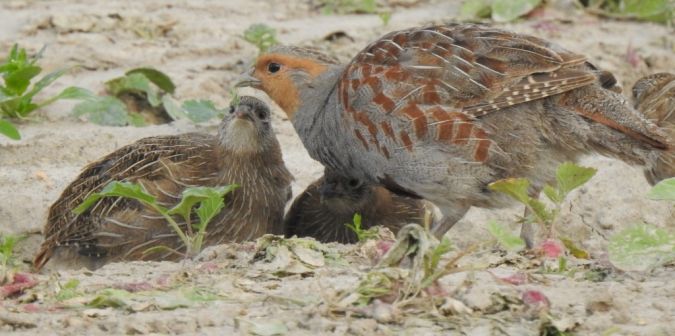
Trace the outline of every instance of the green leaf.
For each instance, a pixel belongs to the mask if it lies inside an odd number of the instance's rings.
[[[162,98],[162,105],[167,114],[174,120],[184,119],[188,119],[188,116],[184,110],[176,104],[176,102],[168,95],[164,95]]]
[[[23,97],[31,101],[34,96],[52,83],[68,71],[68,68],[64,68],[50,73],[46,75],[33,85],[32,89]]]
[[[546,223],[554,219],[554,214],[546,208],[546,206],[540,201],[536,199],[531,198],[527,204],[532,211],[535,215],[535,216],[539,218],[541,222]]]
[[[530,184],[528,180],[523,178],[508,178],[493,182],[488,186],[491,190],[501,192],[506,194],[518,201],[528,206],[530,199],[528,193],[528,189]]]
[[[664,200],[675,201],[675,177],[672,177],[661,181],[653,187],[648,193],[647,197],[654,200]]]
[[[622,0],[622,5],[618,7],[620,13],[633,15],[640,19],[658,22],[666,22],[673,17],[673,11],[675,11],[672,3],[668,0]]]
[[[248,42],[258,47],[260,53],[266,52],[269,48],[279,43],[276,39],[276,31],[272,28],[264,24],[253,24],[244,31],[243,38]]]
[[[355,213],[353,217],[353,223],[346,223],[345,226],[355,233],[359,242],[360,242],[377,237],[377,232],[376,227],[372,227],[368,229],[364,229],[362,226],[362,217],[359,213]]]
[[[142,74],[154,84],[162,90],[170,94],[174,94],[176,87],[172,81],[169,76],[158,70],[151,68],[137,68],[126,72],[127,76],[134,74]]]
[[[30,84],[30,81],[41,72],[42,69],[38,66],[26,66],[28,67],[21,68],[14,71],[5,75],[4,78],[5,84],[7,91],[14,95],[19,96],[24,94]]]
[[[558,191],[549,185],[545,185],[543,189],[544,194],[554,203],[556,204],[560,204],[562,203],[564,199],[558,194]]]
[[[509,232],[501,225],[494,221],[490,221],[488,224],[488,230],[493,237],[496,238],[500,245],[506,249],[512,251],[519,251],[525,248],[525,242],[519,237]]]
[[[129,93],[145,96],[149,104],[153,107],[158,107],[161,103],[158,90],[152,84],[150,80],[142,73],[135,73],[120,77],[110,80],[105,83],[106,90],[113,95],[118,97],[122,94]]]
[[[61,301],[67,300],[76,297],[80,295],[76,290],[80,283],[80,281],[76,279],[72,279],[65,283],[67,284],[62,285],[60,290],[56,295],[56,300]]]
[[[538,6],[541,2],[541,0],[494,0],[492,4],[492,19],[497,22],[505,22],[512,21],[528,13]]]
[[[82,100],[89,99],[96,97],[91,91],[81,88],[77,87],[68,87],[58,94],[40,103],[37,108],[40,108],[50,104],[57,100],[62,99],[78,99]]]
[[[72,113],[77,117],[84,116],[91,122],[101,125],[112,126],[124,126],[128,124],[129,120],[129,116],[125,104],[115,97],[108,96],[96,97],[85,100],[75,106]]]
[[[204,230],[202,227],[205,227],[211,220],[214,217],[219,213],[224,206],[224,200],[221,196],[216,198],[209,198],[204,200],[200,202],[200,206],[197,208],[196,212],[200,220],[200,224],[198,228]]]
[[[426,271],[428,275],[429,274],[433,273],[436,269],[440,260],[443,255],[452,250],[452,243],[447,237],[443,237],[441,241],[432,251],[430,257],[428,266]]]
[[[181,216],[187,221],[189,221],[193,207],[198,203],[202,202],[202,206],[196,211],[202,223],[206,223],[222,209],[223,205],[223,196],[232,191],[238,187],[237,185],[227,185],[229,186],[213,187],[191,187],[187,188],[183,191],[181,201],[167,212],[172,215],[176,214]],[[205,206],[203,202],[208,202],[209,203]],[[220,207],[218,204],[220,201]]]
[[[12,259],[14,252],[15,247],[17,243],[25,239],[26,237],[25,235],[3,234],[0,237],[0,260],[2,265],[7,265],[12,263]]]
[[[182,107],[186,114],[189,119],[196,123],[206,122],[207,121],[214,117],[223,116],[223,111],[217,109],[211,101],[207,100],[188,100],[183,103]]]
[[[598,170],[594,168],[582,167],[570,162],[565,162],[558,167],[556,174],[558,193],[561,199],[565,198],[569,192],[584,184],[592,178]]]
[[[386,11],[378,13],[378,17],[379,17],[381,21],[384,26],[387,26],[390,21],[392,14],[393,13],[389,11]]]
[[[578,247],[571,239],[565,238],[561,238],[561,240],[565,246],[570,252],[571,254],[577,258],[582,259],[590,259],[590,253],[585,250]]]
[[[27,96],[18,96],[7,99],[0,102],[0,111],[2,114],[10,117],[19,118],[25,117],[27,114],[34,110],[38,107],[37,105],[32,103],[30,100],[25,98]]]
[[[142,114],[135,112],[129,112],[128,115],[128,123],[133,126],[136,127],[140,127],[147,126],[145,119]]]
[[[18,131],[13,124],[9,121],[2,119],[0,119],[0,134],[2,134],[14,140],[19,140],[22,138],[21,137]]]
[[[63,90],[62,92],[50,99],[64,99],[73,100],[86,99],[90,99],[96,96],[93,92],[83,88],[71,86]]]
[[[99,292],[97,296],[87,303],[87,306],[97,308],[105,308],[109,307],[118,308],[122,308],[130,306],[133,302],[132,299],[132,293],[127,291],[123,290],[109,288],[103,290]]]
[[[72,211],[78,214],[82,214],[93,205],[102,197],[124,197],[133,199],[145,204],[155,204],[155,197],[147,193],[144,189],[142,185],[129,182],[111,181],[99,192],[93,194],[88,197],[77,207]]]
[[[460,17],[466,19],[481,18],[485,18],[490,17],[492,11],[491,7],[492,3],[492,0],[468,0],[463,3],[460,9]]]
[[[610,262],[616,267],[624,271],[649,271],[654,268],[669,262],[675,260],[675,234],[662,229],[644,224],[642,224],[624,230],[611,237],[608,248],[609,258]]]

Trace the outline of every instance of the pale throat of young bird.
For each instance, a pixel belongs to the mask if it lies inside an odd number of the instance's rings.
[[[226,127],[224,138],[222,139],[224,147],[236,153],[249,153],[261,151],[260,134],[254,122],[245,119],[235,118]]]

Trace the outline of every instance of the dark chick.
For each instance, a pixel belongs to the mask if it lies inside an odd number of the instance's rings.
[[[395,233],[403,226],[410,223],[422,223],[425,212],[423,201],[394,194],[382,187],[366,184],[356,179],[346,178],[336,174],[326,173],[323,177],[311,184],[293,203],[284,221],[285,232],[288,237],[295,235],[300,237],[309,236],[323,242],[357,243],[357,236],[351,229],[347,228],[345,224],[353,222],[354,213],[359,213],[362,217],[361,225],[365,229],[379,225],[386,227]]]
[[[225,196],[225,207],[209,224],[204,246],[228,242],[250,240],[267,233],[281,233],[284,207],[290,196],[291,176],[283,162],[280,147],[270,124],[270,109],[262,101],[251,97],[242,97],[238,105],[232,107],[222,122],[217,135],[194,133],[146,138],[124,147],[86,166],[82,172],[63,192],[59,198],[50,208],[44,231],[45,240],[35,258],[34,265],[39,270],[51,259],[66,265],[94,269],[112,261],[135,260],[175,260],[181,258],[181,254],[164,251],[144,254],[149,248],[163,245],[184,253],[185,246],[163,218],[137,201],[105,197],[80,216],[72,212],[88,195],[99,191],[111,181],[127,181],[140,184],[165,207],[172,207],[179,201],[182,191],[189,186],[218,186],[236,184],[240,187]],[[185,231],[185,223],[179,223]]]

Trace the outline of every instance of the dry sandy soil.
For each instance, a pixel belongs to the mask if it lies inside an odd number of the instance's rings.
[[[569,259],[574,272],[555,274],[544,272],[535,259],[484,248],[463,259],[459,264],[472,269],[441,278],[436,293],[425,293],[427,300],[405,304],[383,300],[358,309],[344,302],[373,263],[376,246],[330,246],[310,258],[292,248],[291,261],[269,262],[253,242],[209,248],[198,261],[181,263],[151,262],[112,264],[94,272],[52,270],[35,276],[40,283],[17,298],[0,301],[0,334],[121,334],[128,333],[263,334],[399,334],[536,335],[557,329],[580,335],[669,335],[675,328],[675,269],[671,264],[647,275],[619,273],[607,264],[606,249],[608,237],[623,228],[642,221],[672,230],[675,226],[674,206],[645,199],[649,187],[639,169],[608,158],[589,157],[582,163],[600,169],[597,175],[585,186],[572,194],[562,214],[561,228],[592,253],[592,261]],[[394,14],[386,27],[376,15],[323,15],[308,1],[280,1],[206,0],[184,1],[0,1],[0,54],[5,55],[15,41],[32,52],[48,46],[41,63],[47,72],[65,66],[80,66],[56,82],[44,95],[53,94],[72,84],[102,92],[103,82],[137,66],[153,66],[169,74],[177,84],[177,99],[207,98],[223,108],[228,102],[231,85],[258,50],[241,38],[242,32],[252,23],[265,23],[277,29],[281,43],[318,46],[346,61],[369,41],[390,30],[432,22],[447,22],[457,17],[459,1],[388,1]],[[84,164],[119,147],[146,136],[199,130],[214,133],[216,121],[200,125],[184,122],[144,127],[102,127],[71,117],[72,102],[59,102],[37,113],[34,119],[18,124],[23,137],[19,142],[0,137],[0,231],[30,234],[18,249],[19,257],[29,261],[38,244],[47,209]],[[599,66],[615,73],[625,89],[644,74],[675,69],[675,35],[673,29],[648,23],[610,21],[569,10],[563,6],[531,19],[502,27],[551,39],[576,52],[584,53]],[[289,122],[278,112],[274,121],[288,167],[295,176],[295,195],[321,174],[321,166],[308,157]],[[495,211],[473,209],[448,235],[459,249],[486,239],[485,223],[494,218],[517,230],[516,216],[523,211],[520,207]],[[87,304],[111,287],[129,291],[110,295],[113,308],[97,308]],[[73,298],[59,301],[54,298],[60,287],[73,278],[81,281]],[[526,296],[534,290],[547,296],[550,307],[532,307]],[[329,42],[324,37],[342,31],[348,36]],[[524,275],[522,281],[504,281],[500,278]],[[588,280],[589,273],[603,275]]]

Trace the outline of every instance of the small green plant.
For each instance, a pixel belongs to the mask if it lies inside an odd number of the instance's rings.
[[[180,107],[172,97],[175,91],[175,85],[169,76],[158,70],[151,68],[137,68],[126,72],[124,76],[111,79],[105,83],[106,90],[111,96],[98,96],[91,93],[80,103],[74,107],[73,114],[77,117],[85,117],[90,121],[99,125],[116,126],[123,126],[127,125],[142,126],[146,125],[144,114],[160,118],[158,122],[165,122],[171,120],[188,119],[196,123],[205,122],[215,117],[224,117],[224,110],[217,109],[211,101],[205,100],[187,100]]]
[[[529,13],[540,5],[542,1],[540,0],[469,0],[464,2],[460,10],[460,16],[465,19],[490,18],[496,22],[504,22],[513,21]]]
[[[647,272],[661,265],[671,262],[675,259],[675,233],[643,223],[623,230],[610,238],[608,253],[610,262],[616,267],[624,271],[634,271]],[[648,194],[648,198],[656,200],[675,201],[675,178],[670,178],[661,181],[653,187]]]
[[[383,26],[387,26],[391,19],[392,13],[389,11],[383,11],[379,13],[378,14],[378,15],[383,25]]]
[[[258,48],[260,53],[263,53],[273,46],[279,43],[276,38],[276,31],[272,28],[264,24],[253,24],[244,31],[243,39],[254,45]]]
[[[142,185],[129,182],[111,181],[102,190],[87,197],[73,212],[81,215],[103,197],[122,197],[135,200],[161,214],[179,237],[185,246],[185,253],[176,251],[164,246],[158,246],[148,249],[144,253],[150,253],[162,250],[168,250],[191,258],[201,251],[208,223],[219,213],[224,206],[224,196],[239,186],[233,185],[217,187],[189,187],[184,190],[180,202],[170,209],[157,204],[155,197],[147,193]],[[174,214],[183,217],[185,232],[174,218]],[[198,222],[193,223],[193,213],[197,215]]]
[[[635,226],[625,229],[610,238],[608,249],[609,260],[616,267],[624,271],[636,271],[645,272],[675,260],[675,234],[664,229],[645,224]]]
[[[376,0],[320,0],[318,4],[323,14],[327,15],[334,14],[377,14],[378,8]]]
[[[80,283],[80,281],[76,279],[72,279],[63,284],[64,285],[59,285],[60,289],[56,295],[56,301],[64,301],[82,295],[76,290]]]
[[[58,94],[39,102],[34,102],[35,96],[65,73],[68,69],[63,69],[52,72],[44,76],[35,83],[31,83],[43,70],[37,63],[45,48],[33,57],[29,57],[25,49],[15,44],[6,59],[0,65],[0,73],[3,79],[3,83],[0,87],[0,133],[14,140],[20,139],[20,135],[13,123],[3,118],[25,118],[31,113],[60,99],[79,99],[86,95],[86,91],[76,87],[68,87]]]
[[[19,266],[19,262],[14,257],[14,251],[16,244],[26,238],[22,235],[4,234],[0,234],[0,283],[3,283],[7,277],[8,274],[15,268]]]
[[[554,205],[553,209],[548,209],[544,203],[536,199],[529,196],[529,192],[530,182],[524,178],[513,178],[505,179],[494,182],[489,185],[490,189],[495,191],[502,192],[526,206],[531,215],[523,220],[532,223],[536,223],[542,226],[548,230],[549,234],[553,234],[555,221],[566,197],[573,190],[583,185],[594,176],[597,170],[593,168],[582,167],[570,162],[566,162],[559,166],[556,173],[556,186],[545,185],[543,189],[544,194],[551,200]]]
[[[509,232],[506,228],[494,221],[490,221],[488,224],[488,230],[493,237],[497,240],[499,244],[507,250],[514,251],[519,251],[525,248],[525,242],[519,237]]]
[[[651,199],[658,200],[675,201],[675,176],[661,181],[652,188],[647,196]]]
[[[377,237],[377,228],[373,228],[365,229],[362,228],[362,218],[360,214],[356,213],[353,218],[353,223],[346,223],[345,226],[355,233],[359,242],[365,241],[369,239],[373,239]]]
[[[355,295],[352,302],[357,305],[364,305],[370,303],[375,298],[389,296],[401,300],[417,297],[420,292],[429,288],[440,278],[446,275],[467,269],[458,267],[456,263],[462,258],[476,249],[479,245],[474,245],[458,253],[444,263],[440,261],[449,252],[454,250],[449,239],[443,238],[440,242],[423,227],[416,224],[410,224],[403,227],[398,233],[396,241],[382,258],[377,267],[366,274],[359,283],[355,291]],[[406,264],[405,268],[400,266]]]
[[[586,10],[591,13],[612,18],[625,19],[631,19],[649,21],[673,25],[675,6],[671,0],[580,0],[581,4],[586,7]]]

